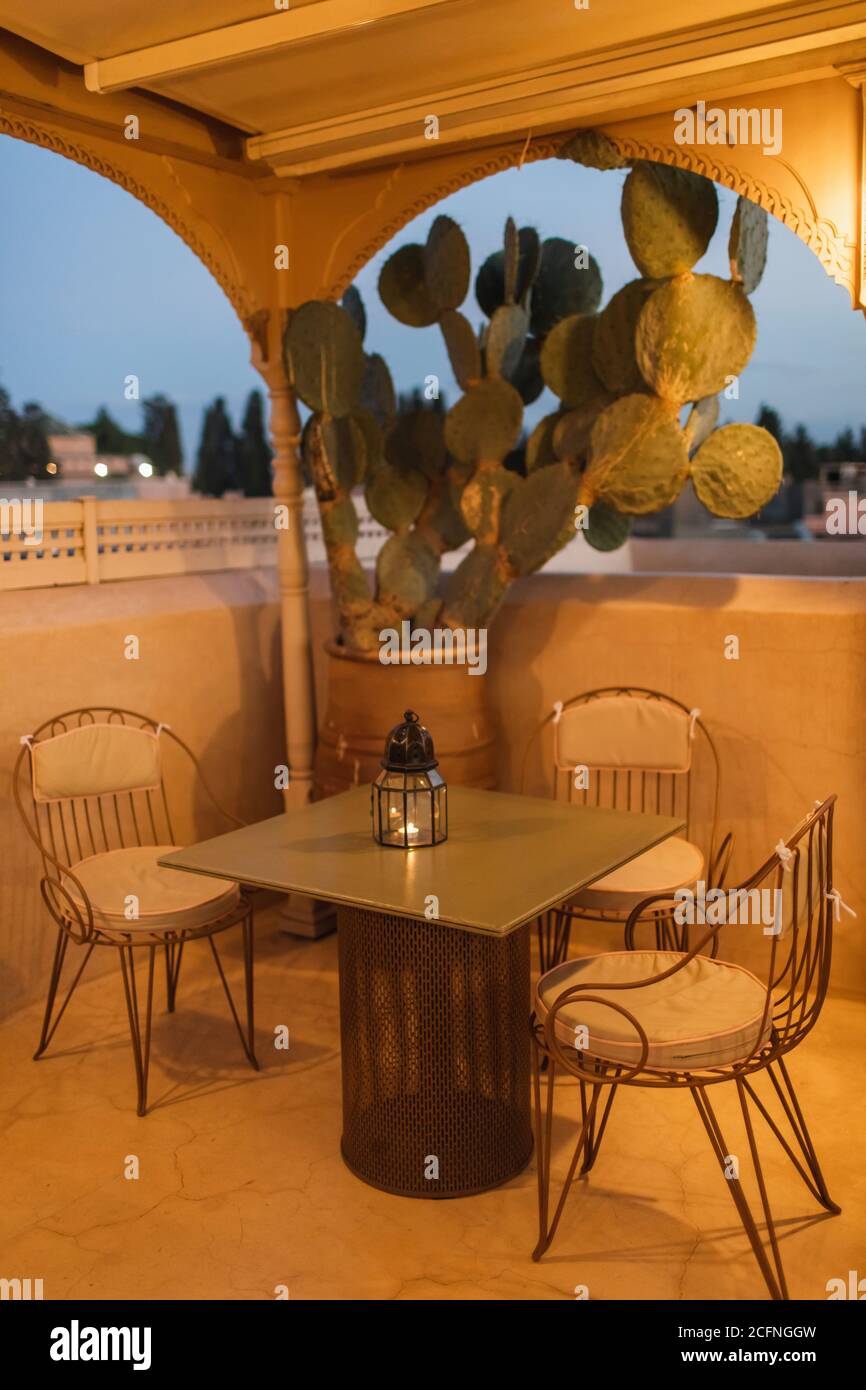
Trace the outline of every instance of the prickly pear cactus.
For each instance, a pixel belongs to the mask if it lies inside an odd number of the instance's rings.
[[[450,408],[399,408],[388,368],[380,355],[363,348],[368,322],[358,291],[350,287],[341,303],[302,304],[289,318],[285,341],[286,369],[299,397],[313,412],[303,429],[302,452],[314,481],[344,642],[364,649],[377,646],[379,630],[407,617],[419,625],[486,626],[513,579],[543,566],[579,530],[592,548],[610,552],[628,541],[633,516],[656,512],[674,502],[690,476],[698,499],[717,516],[748,517],[774,494],[781,476],[781,454],[774,439],[756,426],[719,425],[719,393],[746,367],[755,343],[755,319],[748,297],[760,281],[766,258],[767,216],[741,197],[729,232],[730,281],[694,272],[717,226],[718,202],[714,185],[700,177],[646,161],[627,161],[603,131],[582,130],[562,145],[559,157],[602,169],[631,168],[623,186],[622,215],[626,241],[641,277],[622,287],[603,308],[599,265],[576,236],[540,238],[534,229],[506,221],[502,248],[483,261],[474,279],[475,297],[486,320],[477,332],[465,303],[473,275],[469,248],[458,224],[446,215],[434,218],[425,241],[402,246],[387,259],[378,282],[384,307],[404,326],[439,327],[461,396]],[[373,587],[355,552],[359,524],[351,494],[362,485],[371,514],[392,533],[379,553]],[[556,406],[523,435],[524,409],[548,387],[557,398]],[[451,575],[440,578],[440,556],[473,542]]]

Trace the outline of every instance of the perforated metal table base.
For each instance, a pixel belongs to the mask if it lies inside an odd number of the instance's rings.
[[[360,1179],[394,1194],[423,1198],[467,1196],[500,1185],[523,1170],[531,1155],[529,1015],[529,935],[526,926],[502,937],[489,937],[442,924],[342,906],[338,910],[343,1111],[342,1154],[348,1166]]]

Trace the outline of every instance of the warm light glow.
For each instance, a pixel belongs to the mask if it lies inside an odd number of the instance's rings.
[[[94,473],[99,477],[106,477],[108,474],[108,465],[103,462],[97,462],[94,466]]]
[[[138,466],[138,471],[141,476],[145,478],[150,478],[153,473],[153,465],[148,461],[142,461]]]
[[[48,474],[53,475],[57,473],[57,465],[54,461],[47,463],[46,470]]]

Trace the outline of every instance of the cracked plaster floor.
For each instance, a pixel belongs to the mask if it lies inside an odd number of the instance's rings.
[[[475,1198],[431,1203],[391,1197],[358,1182],[341,1163],[336,937],[301,942],[279,932],[274,908],[260,913],[256,961],[258,1076],[245,1065],[205,942],[187,948],[175,1015],[155,1018],[150,1087],[153,1110],[144,1120],[135,1116],[132,1067],[119,973],[83,982],[45,1059],[31,1062],[42,1009],[27,1008],[1,1025],[0,1114],[4,1200],[0,1212],[1,1275],[43,1279],[46,1299],[269,1299],[284,1284],[292,1299],[568,1299],[581,1284],[593,1299],[748,1299],[767,1295],[689,1096],[633,1090],[619,1094],[595,1170],[575,1187],[552,1250],[539,1266],[532,1263],[536,1198],[534,1166],[503,1188]],[[824,1219],[768,1131],[758,1132],[792,1298],[823,1300],[828,1279],[866,1270],[863,1154],[866,1120],[858,1095],[866,1003],[831,997],[816,1030],[790,1062],[829,1186],[844,1214]],[[577,1093],[574,1083],[560,1091],[557,1163],[563,1168]],[[736,1118],[736,1097],[724,1086],[715,1093],[730,1147],[746,1144]],[[236,932],[223,953],[236,986],[242,969]],[[289,1052],[273,1049],[273,1029],[284,1023],[290,1030]],[[123,1177],[128,1155],[139,1158],[139,1179]]]

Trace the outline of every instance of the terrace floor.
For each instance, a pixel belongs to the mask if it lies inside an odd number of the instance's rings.
[[[619,1095],[595,1170],[575,1186],[553,1249],[538,1266],[532,1263],[536,1209],[534,1166],[505,1187],[475,1198],[426,1202],[388,1196],[356,1180],[340,1160],[340,1079],[336,937],[301,942],[280,933],[274,908],[259,917],[256,977],[259,1075],[246,1067],[205,942],[187,948],[175,1014],[155,1017],[149,1096],[156,1107],[144,1120],[135,1116],[133,1073],[119,973],[82,983],[46,1058],[32,1063],[41,1009],[23,1010],[0,1027],[4,1197],[0,1219],[3,1277],[43,1278],[45,1299],[272,1299],[281,1284],[293,1299],[571,1299],[583,1284],[592,1299],[753,1299],[768,1295],[689,1097],[634,1089]],[[863,1109],[848,1108],[863,1065],[850,1040],[863,1036],[865,1004],[835,997],[790,1065],[831,1190],[844,1212],[830,1219],[818,1209],[768,1131],[758,1133],[792,1299],[825,1299],[827,1281],[862,1267],[866,1238]],[[729,1142],[747,1152],[732,1088],[719,1087],[714,1098]],[[559,1166],[564,1166],[578,1094],[575,1082],[560,1091]],[[222,940],[231,980],[240,979],[239,943]],[[269,1042],[280,1023],[290,1028],[290,1049],[278,1052]],[[138,1180],[123,1177],[131,1154],[140,1160]]]

